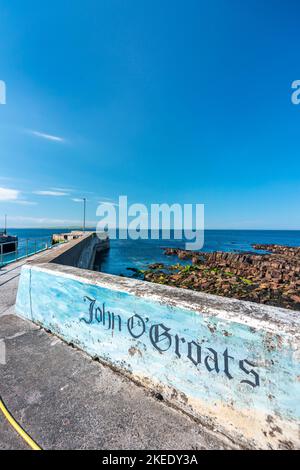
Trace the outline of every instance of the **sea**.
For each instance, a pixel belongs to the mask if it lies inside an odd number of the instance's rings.
[[[174,264],[174,258],[164,255],[164,248],[168,247],[185,248],[185,239],[177,240],[172,238],[167,240],[163,239],[154,240],[150,239],[144,239],[134,240],[130,239],[122,240],[118,239],[110,241],[110,250],[102,255],[99,270],[103,272],[117,275],[132,276],[132,271],[127,268],[145,269],[150,264],[159,262],[167,265]],[[218,251],[235,252],[256,252],[251,244],[278,244],[290,246],[300,246],[300,230],[295,231],[281,230],[205,230],[204,239],[204,245],[201,251],[208,252]],[[17,235],[19,238],[18,256],[25,255],[26,251],[26,244],[29,252],[33,252],[35,248],[40,249],[51,243],[51,237],[53,233],[61,233],[69,230],[67,229],[58,228],[46,229],[19,229],[10,228],[8,232],[12,235]],[[13,257],[15,255],[5,255]]]

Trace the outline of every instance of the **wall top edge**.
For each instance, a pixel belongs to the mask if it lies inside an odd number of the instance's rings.
[[[231,298],[213,295],[170,286],[166,286],[144,281],[63,265],[53,262],[55,258],[61,255],[61,251],[52,257],[51,261],[45,258],[28,263],[23,268],[32,269],[67,278],[119,292],[125,293],[170,306],[194,311],[204,316],[214,316],[225,320],[244,324],[257,329],[262,328],[276,334],[286,333],[292,335],[295,340],[300,340],[300,312]],[[94,234],[90,233],[85,238]]]

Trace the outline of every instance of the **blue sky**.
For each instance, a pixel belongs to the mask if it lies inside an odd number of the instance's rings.
[[[152,203],[205,203],[206,228],[300,229],[300,157],[299,153],[300,107],[291,103],[291,83],[300,78],[299,44],[300,36],[300,1],[217,0],[209,2],[202,0],[100,0],[70,1],[0,0],[0,79],[5,81],[7,89],[7,105],[0,105],[0,215],[8,213],[13,227],[75,225],[81,220],[81,206],[77,199],[86,195],[89,223],[95,223],[97,201],[110,200],[117,202],[119,195],[128,195],[129,202]]]

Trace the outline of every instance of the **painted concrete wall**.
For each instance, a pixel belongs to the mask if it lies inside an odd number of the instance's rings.
[[[44,265],[23,266],[18,292],[16,309],[18,314],[41,325],[90,354],[117,368],[139,382],[162,394],[165,399],[199,419],[214,431],[224,434],[230,440],[245,447],[278,448],[299,448],[300,388],[299,353],[299,321],[297,313],[183,290],[48,263]]]

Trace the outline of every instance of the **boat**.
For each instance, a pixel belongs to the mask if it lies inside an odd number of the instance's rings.
[[[0,255],[10,253],[17,251],[18,242],[18,238],[17,236],[9,235],[7,234],[6,221],[6,215],[5,217],[5,227],[3,232],[0,232]]]

